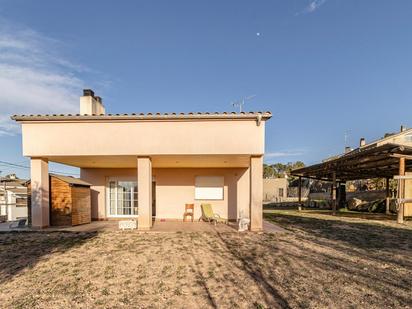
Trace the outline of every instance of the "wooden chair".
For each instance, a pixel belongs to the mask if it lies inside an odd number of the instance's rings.
[[[185,222],[187,217],[190,216],[191,218],[192,223],[194,220],[194,204],[185,204],[185,211],[183,215],[183,221]]]

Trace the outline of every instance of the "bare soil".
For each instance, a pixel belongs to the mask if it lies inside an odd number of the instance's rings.
[[[290,211],[270,211],[264,215],[290,232],[277,234],[259,233],[208,232],[178,233],[99,232],[92,233],[56,232],[21,232],[0,234],[0,308],[221,308],[412,308],[412,229],[407,226],[401,228],[359,219],[345,218],[337,220],[330,216]]]

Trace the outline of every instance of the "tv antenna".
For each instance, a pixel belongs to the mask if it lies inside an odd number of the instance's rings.
[[[348,145],[348,143],[350,132],[350,131],[348,130],[344,132],[344,137],[345,147],[349,146]]]
[[[237,101],[232,102],[232,106],[234,107],[238,107],[239,109],[240,114],[243,110],[243,107],[246,101],[247,101],[257,96],[255,95],[250,95],[252,96],[245,97]]]

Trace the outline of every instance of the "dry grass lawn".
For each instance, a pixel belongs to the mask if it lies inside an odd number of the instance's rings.
[[[271,211],[266,217],[287,229],[289,233],[278,234],[230,233],[152,233],[122,232],[87,233],[18,233],[0,234],[0,307],[5,308],[176,308],[314,308],[346,308],[350,307],[381,308],[412,308],[412,229],[385,226],[364,220],[347,219],[336,221],[329,216],[302,214],[290,211]]]

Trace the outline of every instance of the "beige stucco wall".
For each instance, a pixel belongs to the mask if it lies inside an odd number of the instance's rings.
[[[263,179],[263,200],[266,201],[281,201],[281,199],[285,199],[287,197],[287,193],[288,181],[286,178],[274,178],[272,179]],[[283,195],[281,198],[279,195],[279,189],[282,188],[283,190]]]
[[[249,168],[215,168],[211,169],[201,168],[184,168],[180,169],[164,168],[154,168],[152,174],[156,184],[155,196],[156,202],[156,219],[182,219],[185,203],[195,203],[195,220],[201,216],[200,203],[211,203],[215,212],[225,218],[236,219],[241,209],[242,209],[245,215],[249,216],[250,190],[250,179]],[[81,178],[86,181],[92,183],[92,219],[106,219],[106,208],[105,204],[106,196],[106,185],[109,178],[116,179],[137,180],[137,169],[81,169]],[[224,176],[224,199],[209,201],[194,200],[195,182],[195,176]]]
[[[55,122],[51,121],[37,122],[22,122],[23,150],[23,155],[33,157],[66,156],[85,156],[89,155],[96,156],[102,155],[107,156],[113,155],[117,156],[134,155],[168,155],[185,154],[189,155],[222,154],[235,154],[262,155],[264,151],[264,136],[265,120],[258,125],[255,119],[237,120],[198,120],[132,121],[105,121]]]

